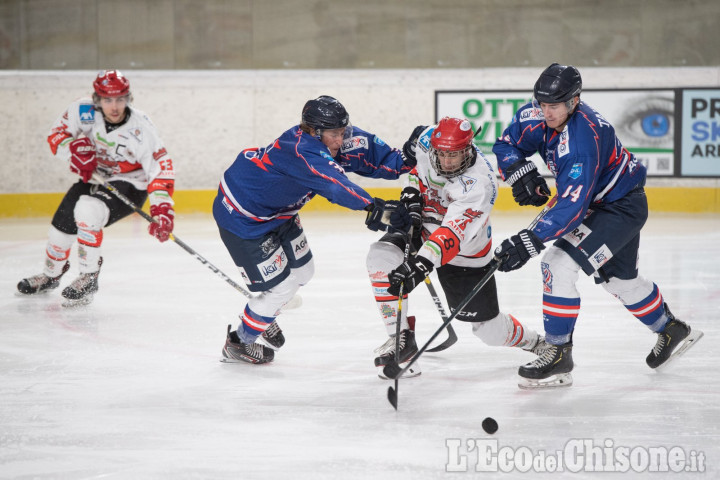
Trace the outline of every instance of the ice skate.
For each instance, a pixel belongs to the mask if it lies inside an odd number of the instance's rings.
[[[285,342],[285,338],[283,333],[277,322],[278,321],[273,321],[268,327],[261,335],[258,340],[270,348],[277,351],[283,346]]]
[[[264,346],[258,343],[248,344],[242,343],[239,339],[237,332],[231,330],[231,325],[228,325],[226,341],[222,351],[222,357],[221,362],[234,363],[245,362],[255,364],[260,364],[272,362],[274,358],[274,351],[270,348]]]
[[[402,369],[409,363],[418,351],[414,331],[408,329],[401,331],[399,341],[400,351],[398,366]],[[378,376],[382,379],[390,379],[383,373],[383,369],[390,361],[395,362],[395,353],[396,341],[395,336],[392,336],[381,346],[374,350],[380,355],[374,359],[375,367],[378,367]],[[416,361],[409,370],[403,374],[402,378],[409,378],[417,376],[421,374],[420,367]]]
[[[670,318],[662,332],[658,333],[658,338],[655,346],[646,359],[646,362],[650,368],[656,369],[667,365],[690,349],[704,335],[702,331],[694,330],[688,325],[674,317],[665,303],[664,307],[666,315]]]
[[[26,278],[20,281],[17,286],[17,289],[20,294],[27,295],[31,295],[45,292],[51,290],[56,289],[59,285],[61,277],[69,270],[70,266],[69,262],[66,262],[62,269],[62,272],[56,277],[52,278],[43,273]]]
[[[94,294],[98,291],[99,287],[98,282],[99,270],[91,273],[82,273],[69,285],[62,290],[62,295],[66,300],[63,304],[64,307],[73,307],[87,305],[91,303],[94,298]],[[102,257],[98,261],[98,266],[102,267]]]
[[[520,367],[518,372],[520,377],[518,385],[521,389],[537,389],[566,387],[572,385],[572,379],[571,372],[574,366],[572,358],[572,343],[569,342],[562,345],[557,345],[547,344],[547,347],[536,360]]]

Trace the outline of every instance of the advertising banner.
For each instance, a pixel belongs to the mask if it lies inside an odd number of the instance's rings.
[[[683,176],[720,176],[720,90],[696,89],[683,90],[682,124],[681,133],[682,156],[681,169]]]
[[[663,176],[676,176],[674,164],[675,148],[675,90],[583,90],[581,99],[601,114],[612,124],[620,141],[648,168],[648,175]],[[492,146],[497,138],[509,124],[516,110],[531,100],[532,92],[510,91],[436,91],[436,121],[445,116],[464,117],[471,121],[475,129],[483,127],[475,139],[476,144],[496,167],[492,151]],[[544,174],[550,174],[539,156],[535,155],[532,159]]]

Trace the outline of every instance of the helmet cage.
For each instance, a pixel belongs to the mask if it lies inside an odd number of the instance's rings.
[[[469,167],[475,163],[477,152],[474,146],[471,144],[460,150],[454,150],[438,149],[432,146],[430,147],[429,152],[430,161],[433,168],[437,174],[447,178],[453,178],[465,173]],[[458,166],[451,170],[444,168],[440,156],[452,158],[456,156],[463,156]]]

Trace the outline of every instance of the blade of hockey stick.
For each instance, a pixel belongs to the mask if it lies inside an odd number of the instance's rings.
[[[397,412],[398,406],[397,408],[398,402],[397,390],[392,387],[388,387],[387,396],[387,398],[390,403]]]
[[[446,329],[448,333],[448,338],[444,341],[436,346],[432,348],[427,350],[427,352],[433,353],[442,351],[447,349],[453,345],[457,342],[458,338],[452,326],[449,323]]]
[[[443,322],[447,319],[447,315],[444,309],[441,301],[429,277],[425,277],[425,283]],[[437,352],[445,350],[457,342],[458,338],[451,324],[447,325],[448,338],[437,346],[427,350],[429,352]]]

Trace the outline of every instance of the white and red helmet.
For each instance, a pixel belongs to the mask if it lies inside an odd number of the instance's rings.
[[[473,130],[471,123],[465,119],[449,117],[443,117],[433,131],[430,142],[431,146],[429,153],[432,166],[438,174],[448,178],[457,176],[465,172],[468,168],[474,164],[477,156],[477,152],[473,144],[473,139],[476,133]],[[439,151],[451,154],[457,152],[457,155],[462,156],[460,162],[457,167],[450,170],[443,167],[438,157]]]
[[[99,72],[93,84],[95,93],[100,97],[113,98],[117,97],[130,96],[130,84],[127,78],[118,70],[105,70],[100,72]]]

